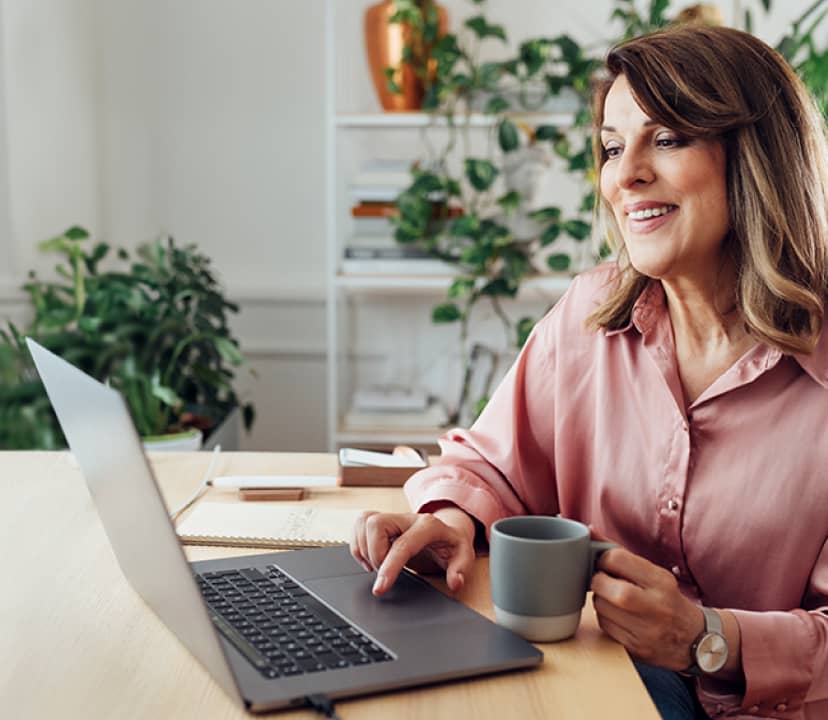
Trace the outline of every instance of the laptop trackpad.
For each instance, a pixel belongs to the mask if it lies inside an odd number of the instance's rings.
[[[396,629],[414,624],[421,626],[427,624],[454,623],[474,613],[458,602],[450,599],[421,579],[403,572],[392,588],[380,598],[373,596],[371,591],[375,576],[366,572],[354,575],[305,580],[304,585],[353,622],[372,632],[379,632]]]

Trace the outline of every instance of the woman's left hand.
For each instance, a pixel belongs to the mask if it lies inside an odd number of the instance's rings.
[[[593,602],[600,627],[609,635],[623,645],[633,657],[649,664],[677,671],[686,669],[691,663],[690,646],[704,628],[704,618],[701,609],[679,591],[677,580],[669,571],[625,549],[616,548],[602,553],[597,563],[599,570],[592,579]]]

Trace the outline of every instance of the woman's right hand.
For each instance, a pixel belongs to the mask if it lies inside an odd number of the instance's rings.
[[[367,571],[377,570],[377,578],[373,587],[373,595],[381,595],[390,589],[405,565],[419,572],[445,571],[448,588],[454,592],[462,588],[466,577],[472,570],[475,556],[474,549],[475,525],[471,517],[459,508],[453,506],[439,509],[432,513],[388,513],[366,512],[356,521],[350,546],[351,554]]]

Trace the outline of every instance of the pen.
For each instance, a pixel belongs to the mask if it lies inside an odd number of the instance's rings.
[[[249,489],[291,488],[302,487],[306,488],[315,487],[334,487],[338,484],[335,476],[313,476],[291,475],[265,476],[249,475],[251,476],[225,476],[217,477],[211,480],[211,485],[218,490],[237,490],[242,488]]]

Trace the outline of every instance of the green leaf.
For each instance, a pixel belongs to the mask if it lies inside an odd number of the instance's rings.
[[[519,49],[519,57],[526,67],[527,76],[531,77],[537,73],[544,65],[549,55],[549,46],[548,42],[541,40],[535,39],[526,41],[522,43]]]
[[[469,214],[458,217],[451,221],[448,230],[450,236],[455,237],[470,237],[475,235],[478,231],[480,227],[479,217],[474,214]]]
[[[448,291],[448,296],[452,298],[461,298],[466,297],[474,290],[475,282],[474,278],[468,277],[459,277],[453,281]]]
[[[492,258],[494,254],[492,248],[476,244],[468,247],[464,248],[461,254],[461,261],[466,265],[482,269],[488,260]]]
[[[518,148],[520,143],[517,127],[508,118],[504,118],[500,123],[498,129],[498,139],[501,149],[505,152],[511,152]]]
[[[522,317],[518,322],[516,326],[517,334],[517,347],[522,348],[535,325],[536,321],[529,317]]]
[[[507,38],[504,28],[500,25],[489,25],[482,15],[468,19],[464,25],[473,31],[481,40],[488,37],[496,37],[505,42]]]
[[[556,126],[549,125],[539,125],[535,131],[535,139],[539,141],[556,141],[563,136]]]
[[[667,24],[667,19],[664,14],[669,4],[670,0],[651,0],[649,19],[649,23],[652,28],[660,27]]]
[[[518,284],[506,277],[500,276],[487,283],[480,291],[482,295],[493,297],[514,297],[519,289]]]
[[[561,253],[551,255],[547,260],[547,263],[550,268],[556,271],[567,271],[571,264],[571,260],[568,254]]]
[[[559,237],[561,228],[559,224],[555,223],[548,226],[541,235],[540,242],[542,246],[547,246],[553,242]]]
[[[564,61],[570,64],[576,63],[582,55],[580,45],[567,35],[562,35],[555,39],[554,42],[559,48]]]
[[[582,171],[587,169],[590,165],[591,155],[586,152],[581,152],[570,157],[568,167],[569,171]]]
[[[223,360],[233,365],[243,365],[244,359],[237,345],[227,338],[221,337],[214,337],[213,341]]]
[[[493,115],[498,114],[507,110],[511,107],[505,99],[500,96],[493,96],[488,102],[484,111],[487,114]]]
[[[487,90],[495,90],[502,73],[501,63],[497,62],[488,62],[481,65],[477,74],[477,86],[482,89]]]
[[[450,323],[460,320],[463,315],[455,303],[446,303],[434,307],[432,311],[432,321],[435,323]]]
[[[579,212],[591,212],[594,210],[596,201],[596,196],[594,191],[591,191],[585,194],[579,207]]]
[[[64,232],[64,237],[74,241],[78,241],[83,240],[89,238],[89,234],[84,228],[77,226],[73,226]]]
[[[482,192],[488,190],[494,182],[499,172],[498,168],[489,161],[483,159],[465,158],[465,174],[471,184],[477,191]]]
[[[549,222],[557,222],[561,216],[561,210],[559,207],[549,206],[544,208],[533,211],[529,213],[529,217],[532,219],[542,223]]]
[[[744,13],[743,27],[744,31],[750,34],[753,34],[753,27],[752,14],[750,9],[746,9]]]
[[[579,241],[586,239],[591,234],[591,224],[581,220],[573,219],[575,220],[569,220],[563,223],[563,230],[569,235]]]
[[[519,192],[512,190],[500,197],[497,202],[507,216],[514,214],[520,206],[521,200],[521,196]]]
[[[569,76],[561,76],[550,74],[545,75],[545,81],[550,94],[555,96],[559,95],[563,88],[569,85]]]
[[[445,192],[448,197],[460,197],[462,193],[460,183],[456,180],[449,178],[447,178],[445,182]]]

